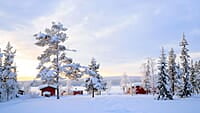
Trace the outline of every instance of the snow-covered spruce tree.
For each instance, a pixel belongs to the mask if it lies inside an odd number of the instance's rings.
[[[155,66],[156,64],[155,59],[151,58],[149,58],[150,63],[151,75],[151,93],[154,95],[156,92],[156,87],[155,86],[156,82],[155,78],[156,80],[155,70],[156,72]]]
[[[179,91],[181,91],[179,96],[182,98],[182,97],[186,97],[191,96],[192,90],[192,86],[190,82],[190,71],[189,60],[190,56],[188,55],[188,51],[189,51],[186,46],[189,45],[186,39],[185,40],[185,36],[183,32],[183,37],[181,42],[180,43],[181,51],[181,55],[180,57],[181,63],[182,77],[184,85],[183,84],[182,90]]]
[[[159,64],[159,68],[158,66],[159,71],[158,76],[158,81],[157,85],[158,93],[157,91],[158,95],[157,99],[159,100],[161,99],[164,100],[162,99],[166,100],[168,99],[172,100],[173,98],[173,97],[170,91],[170,85],[169,74],[168,76],[166,68],[167,66],[166,59],[164,51],[164,48],[162,48],[160,59]]]
[[[66,92],[69,96],[72,92],[72,81],[71,80],[67,80],[66,87]]]
[[[130,80],[127,74],[125,72],[122,76],[122,78],[120,82],[120,85],[122,89],[124,94],[126,94],[128,91],[129,86],[130,82]]]
[[[106,82],[103,81],[103,77],[98,73],[98,70],[100,65],[95,62],[97,61],[93,58],[92,57],[91,64],[90,63],[89,68],[90,72],[88,73],[90,76],[91,77],[87,78],[85,82],[86,82],[85,87],[86,85],[86,91],[90,93],[88,94],[92,94],[93,99],[94,97],[95,92],[98,92],[100,95],[102,90],[106,90]]]
[[[180,67],[180,66],[179,62],[176,67],[176,73],[177,71],[175,78],[174,87],[175,93],[174,91],[175,95],[180,95],[181,94],[181,90],[184,85],[183,81],[182,80],[182,71]]]
[[[199,91],[196,93],[200,94],[200,61],[199,59],[197,66],[195,66],[196,72],[197,74],[198,72],[196,79],[197,84],[196,82],[197,85],[197,88],[195,88]]]
[[[148,59],[146,64],[145,62],[145,68],[144,66],[145,70],[145,73],[143,82],[143,86],[147,92],[147,94],[151,93],[151,75],[150,66],[150,62]]]
[[[110,93],[112,86],[112,81],[110,80],[111,81],[107,81],[106,84],[106,91],[107,95],[110,95]]]
[[[35,39],[36,37],[37,42],[35,43],[37,46],[45,48],[45,51],[37,58],[40,62],[38,67],[36,68],[40,70],[38,76],[37,74],[37,78],[41,78],[41,80],[43,80],[45,84],[56,84],[57,86],[57,99],[59,99],[59,81],[60,75],[63,75],[69,78],[70,79],[75,79],[79,78],[84,74],[79,70],[80,64],[72,63],[72,58],[67,57],[66,54],[67,51],[74,51],[76,50],[71,50],[67,48],[66,49],[65,42],[66,42],[68,38],[65,32],[67,29],[60,23],[58,23],[52,22],[52,24],[51,28],[46,28],[44,33],[41,33],[41,32],[34,35]]]
[[[3,78],[2,73],[3,69],[2,65],[3,53],[1,52],[1,48],[0,51],[0,101],[6,100],[4,99],[5,97],[4,93],[5,94],[3,83]]]
[[[16,98],[18,90],[17,76],[16,71],[16,67],[17,66],[13,65],[14,61],[14,57],[15,57],[16,50],[13,50],[13,48],[10,44],[10,43],[9,41],[5,49],[3,54],[4,58],[2,69],[1,77],[2,81],[3,92],[2,95],[5,96],[4,100],[5,98],[8,102],[8,100]]]
[[[199,90],[200,86],[200,69],[199,71],[200,68],[198,62],[196,61],[194,65],[191,61],[191,72],[190,70],[191,74],[191,78],[190,79],[192,86],[193,90],[192,88],[193,93],[199,94],[200,92],[200,88]]]
[[[173,95],[175,94],[175,85],[177,81],[176,77],[177,75],[177,74],[176,70],[177,72],[176,68],[177,68],[175,60],[176,60],[176,53],[175,55],[174,51],[172,47],[169,53],[168,62],[168,72],[170,79],[171,84],[171,88],[170,89]]]
[[[2,63],[3,58],[3,54],[1,50],[1,47],[0,49],[0,68],[2,68],[2,64],[3,62]]]
[[[193,61],[192,59],[191,61],[190,74],[190,80],[192,87],[192,93],[195,93],[196,89],[195,91],[196,87],[196,83],[197,83],[196,79],[197,75],[196,76],[197,72],[196,74],[195,70],[196,65],[195,67],[196,64],[196,62],[194,66]]]

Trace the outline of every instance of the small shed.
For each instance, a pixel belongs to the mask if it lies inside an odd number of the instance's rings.
[[[136,94],[147,94],[147,93],[144,89],[144,88],[140,86],[136,86],[135,91]]]
[[[55,96],[55,90],[57,89],[56,85],[52,85],[44,84],[46,85],[42,85],[38,88],[41,90],[41,96]]]
[[[147,94],[147,91],[142,87],[142,83],[138,82],[137,82],[133,84],[132,86],[133,90],[134,88],[135,94]]]
[[[83,95],[83,88],[81,87],[74,87],[72,93],[73,91],[73,95]]]
[[[79,91],[73,91],[73,95],[83,95],[83,91],[81,90],[77,90]]]

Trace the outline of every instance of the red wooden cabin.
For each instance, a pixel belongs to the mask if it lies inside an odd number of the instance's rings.
[[[73,95],[83,95],[83,90],[79,88],[75,87],[75,89],[73,89],[72,93],[73,91]]]
[[[83,91],[81,90],[77,90],[79,91],[73,91],[73,95],[83,95]]]
[[[136,86],[135,91],[136,94],[146,94],[147,93],[144,89],[144,88],[140,86]]]
[[[38,88],[41,90],[41,96],[55,96],[55,94],[56,86],[52,85],[43,85]],[[45,95],[46,92],[49,92],[49,95]]]
[[[139,81],[138,83],[134,83],[132,87],[132,88],[135,92],[135,94],[147,94],[147,91],[143,88],[141,83]]]

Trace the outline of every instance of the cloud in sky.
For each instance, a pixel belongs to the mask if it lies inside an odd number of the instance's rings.
[[[35,68],[37,64],[36,58],[40,53],[43,50],[34,45],[34,41],[33,34],[44,30],[44,28],[49,26],[52,21],[58,21],[63,23],[68,29],[67,33],[70,38],[67,43],[69,47],[79,51],[75,53],[69,53],[69,56],[72,56],[76,62],[79,62],[84,65],[87,65],[92,57],[95,57],[101,64],[101,71],[103,75],[119,75],[125,72],[131,75],[135,75],[140,74],[138,70],[141,65],[140,64],[148,57],[159,57],[160,47],[165,45],[168,50],[172,47],[174,47],[178,54],[179,51],[178,42],[179,42],[183,31],[185,33],[190,45],[189,47],[192,53],[198,53],[200,49],[198,43],[200,40],[199,24],[200,16],[199,12],[200,8],[198,5],[199,2],[195,0],[188,1],[184,0],[175,0],[161,1],[155,0],[151,1],[141,0],[140,1],[134,0],[127,0],[123,1],[119,0],[100,0],[102,1],[95,0],[91,1],[75,0],[46,0],[42,1],[38,0],[17,0],[15,1],[0,1],[0,35],[1,33],[0,42],[0,47],[3,48],[7,41],[11,41],[18,51],[16,61],[19,67],[19,76],[35,76],[38,72]],[[23,70],[25,67],[30,68],[30,71]],[[195,58],[199,58],[199,54],[194,54]]]

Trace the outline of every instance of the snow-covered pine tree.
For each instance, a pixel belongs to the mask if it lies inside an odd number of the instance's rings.
[[[2,78],[4,91],[3,92],[6,99],[8,102],[8,100],[16,98],[18,90],[17,76],[16,71],[16,66],[12,63],[14,63],[14,59],[16,52],[16,50],[13,50],[13,48],[10,43],[9,41],[6,47],[6,49],[5,49],[3,54],[4,58],[2,69],[2,75],[1,73]]]
[[[3,79],[2,73],[3,69],[2,65],[3,53],[1,51],[1,48],[0,51],[0,101],[6,100],[4,99],[5,97],[4,93],[6,92],[4,92]]]
[[[199,59],[197,66],[195,66],[196,71],[197,75],[196,80],[197,84],[196,82],[197,85],[197,89],[196,87],[197,91],[198,89],[197,93],[200,94],[200,61]]]
[[[86,79],[85,83],[86,81],[85,87],[86,85],[86,91],[88,91],[90,95],[91,92],[92,94],[93,99],[94,97],[94,93],[96,92],[101,93],[102,90],[106,90],[106,82],[103,81],[103,77],[98,73],[98,70],[100,65],[98,64],[97,63],[95,59],[93,58],[92,57],[91,64],[89,66],[89,70],[92,70],[88,73],[90,76],[90,77]]]
[[[180,41],[181,53],[180,59],[181,61],[181,67],[183,80],[184,86],[183,86],[179,96],[182,98],[182,97],[186,97],[191,96],[192,90],[192,86],[190,82],[190,70],[189,61],[190,55],[189,57],[188,51],[189,51],[186,46],[189,45],[186,39],[185,40],[185,36],[183,32],[183,37],[181,43]]]
[[[68,95],[72,94],[72,82],[69,78],[69,80],[67,80],[66,87],[66,92]]]
[[[200,92],[200,66],[199,68],[200,64],[199,66],[200,62],[199,64],[197,60],[194,65],[191,66],[191,79],[190,80],[193,87],[192,86],[193,90],[193,93],[199,94]]]
[[[67,51],[74,51],[76,50],[71,50],[67,48],[66,49],[65,42],[66,42],[68,38],[65,32],[68,29],[64,27],[63,24],[59,23],[52,22],[52,24],[51,28],[46,28],[44,33],[41,33],[41,32],[34,35],[35,39],[36,37],[37,42],[35,43],[37,46],[45,48],[45,51],[37,58],[40,62],[38,67],[36,68],[40,70],[38,76],[37,74],[37,78],[41,78],[46,84],[56,84],[57,86],[57,99],[59,99],[59,79],[61,74],[69,78],[70,79],[75,79],[80,78],[83,74],[80,70],[80,64],[74,63],[73,64],[72,58],[67,57],[66,54]]]
[[[161,99],[164,100],[162,99],[166,100],[168,99],[172,100],[173,98],[173,97],[170,91],[170,85],[169,74],[168,76],[166,68],[167,66],[166,59],[164,51],[164,48],[162,48],[160,59],[159,64],[159,68],[158,66],[159,71],[158,76],[158,81],[157,85],[158,93],[157,91],[158,95],[157,99],[159,100]]]
[[[151,71],[151,93],[154,95],[156,92],[156,86],[155,88],[156,81],[156,77],[155,73],[156,69],[155,71],[155,66],[156,64],[155,59],[151,58],[149,58]]]
[[[196,90],[197,92],[196,88],[197,87],[196,84],[197,86],[196,82],[197,83],[196,79],[197,75],[196,70],[195,68],[197,64],[196,63],[198,62],[195,62],[195,66],[193,63],[193,60],[191,60],[190,74],[190,80],[192,87],[192,93],[197,93]]]
[[[120,85],[122,89],[124,94],[126,94],[128,91],[129,86],[130,82],[130,80],[127,74],[125,72],[122,76],[122,78],[120,82]]]
[[[1,51],[1,47],[0,49],[0,68],[2,68],[2,64],[3,62],[2,63],[3,57],[3,53]]]
[[[174,82],[178,82],[176,80],[177,73],[176,70],[177,72],[176,68],[177,68],[175,60],[176,60],[176,53],[175,55],[174,51],[172,47],[169,53],[168,62],[168,72],[170,79],[171,84],[171,88],[170,89],[173,95],[175,94],[175,85],[176,83]]]
[[[144,66],[145,70],[145,73],[143,82],[143,86],[147,92],[147,94],[151,93],[151,75],[150,66],[150,62],[148,58],[147,63],[145,63],[145,68]]]
[[[111,81],[107,81],[106,84],[106,91],[107,95],[109,95],[112,87],[112,81],[110,80]]]
[[[180,95],[181,94],[181,90],[184,84],[183,85],[182,76],[182,71],[180,67],[180,66],[179,62],[176,67],[176,72],[177,72],[175,77],[175,81],[174,84],[175,82],[174,87],[175,91],[175,95]]]

